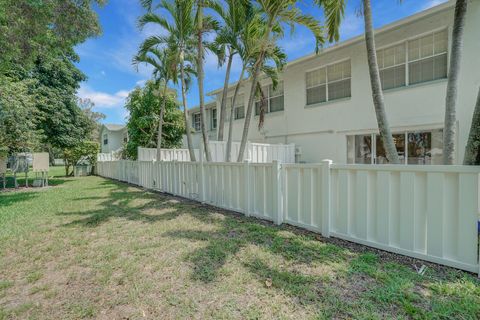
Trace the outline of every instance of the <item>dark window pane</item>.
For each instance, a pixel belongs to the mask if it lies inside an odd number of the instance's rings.
[[[344,80],[328,84],[328,100],[331,101],[337,99],[345,98],[351,96],[350,79],[346,79],[348,80]]]
[[[371,158],[372,156],[372,136],[370,135],[359,135],[355,136],[355,163],[360,164],[371,164],[372,162]]]
[[[326,88],[325,84],[320,86],[308,89],[307,90],[307,105],[309,105],[324,102],[326,101]]]
[[[386,90],[399,87],[405,86],[405,65],[402,65],[398,66],[386,69],[380,71],[380,74],[382,82],[382,86],[383,90]]]
[[[270,99],[270,112],[273,112],[280,111],[284,110],[284,96],[283,95],[273,98]]]
[[[387,158],[385,150],[383,146],[383,142],[380,135],[376,135],[376,156],[375,163],[378,164],[388,164],[389,160]],[[400,159],[400,163],[404,163],[405,161],[405,134],[393,134],[393,137],[396,148]]]

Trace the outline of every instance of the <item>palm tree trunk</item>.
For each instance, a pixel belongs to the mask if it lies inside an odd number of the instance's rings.
[[[220,113],[218,132],[218,139],[219,141],[223,141],[224,137],[224,126],[226,114],[226,106],[229,80],[233,58],[232,50],[230,48],[225,78],[221,104]]]
[[[479,90],[477,100],[472,119],[472,121],[468,139],[465,151],[463,165],[480,165],[480,88]]]
[[[157,161],[161,161],[161,148],[163,121],[166,105],[167,98],[166,94],[167,90],[167,83],[166,81],[164,86],[163,93],[163,98],[161,106],[159,120],[157,136]]]
[[[250,94],[244,123],[244,127],[242,135],[242,138],[240,146],[238,155],[237,162],[242,162],[243,160],[246,145],[248,137],[248,133],[250,124],[254,101],[255,95],[255,90],[257,85],[260,68],[261,64],[263,60],[263,51],[262,51],[256,63],[252,77],[252,82]]]
[[[188,147],[191,161],[195,163],[196,159],[193,147],[191,135],[190,121],[189,121],[187,105],[186,92],[186,87],[184,69],[184,63],[182,60],[180,70],[181,68],[181,83],[182,97],[184,109],[184,116],[186,132],[187,142]]]
[[[211,156],[206,125],[206,121],[204,99],[204,84],[203,55],[203,44],[202,40],[203,26],[203,1],[199,0],[198,5],[198,54],[197,68],[198,74],[197,76],[198,78],[199,102],[200,106],[201,128],[204,146],[205,154],[207,162],[211,162]]]
[[[383,92],[381,86],[381,82],[376,53],[372,16],[370,0],[363,0],[365,27],[365,36],[369,69],[373,100],[379,131],[386,154],[389,161],[394,164],[399,164],[400,162],[388,121],[386,113]]]
[[[231,160],[231,153],[233,129],[234,113],[235,103],[237,98],[238,92],[241,86],[246,66],[244,65],[241,72],[238,83],[237,83],[232,100],[231,107],[230,118],[228,136],[226,151],[226,162],[230,162]]]
[[[454,15],[454,22],[452,34],[452,43],[448,79],[446,95],[446,104],[444,126],[443,162],[444,164],[449,165],[454,164],[455,159],[456,121],[456,115],[457,93],[459,80],[460,64],[461,57],[463,46],[463,37],[466,14],[468,0],[457,0]]]

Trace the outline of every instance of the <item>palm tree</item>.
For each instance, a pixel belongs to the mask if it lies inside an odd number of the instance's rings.
[[[365,37],[367,52],[367,57],[369,69],[373,101],[379,130],[384,149],[385,149],[387,158],[391,163],[396,164],[400,163],[399,157],[396,148],[387,118],[382,88],[376,52],[372,16],[370,0],[363,0],[363,12],[365,23]]]
[[[468,0],[457,0],[456,3],[454,17],[454,22],[452,34],[452,43],[446,97],[446,103],[444,127],[443,159],[443,163],[447,165],[454,164],[455,156],[456,126],[456,109],[460,67],[461,55],[463,47],[463,38],[467,7]]]
[[[217,52],[220,61],[226,57],[227,61],[226,70],[219,117],[218,136],[219,141],[224,141],[224,129],[226,114],[227,114],[226,109],[228,88],[232,64],[234,56],[241,50],[242,45],[241,40],[242,32],[249,23],[253,15],[253,9],[250,1],[226,0],[226,8],[218,3],[213,3],[212,7],[221,19],[223,23],[218,33],[214,42],[215,47],[220,48]]]
[[[138,66],[141,62],[147,64],[153,67],[153,74],[155,81],[159,87],[159,92],[161,89],[161,93],[158,98],[162,99],[158,124],[157,141],[157,160],[161,160],[161,149],[162,135],[163,121],[167,98],[168,83],[172,78],[172,68],[171,61],[169,61],[169,52],[166,50],[161,50],[157,48],[151,48],[145,49],[144,45],[141,45],[140,49],[136,56],[134,56],[133,61],[134,67],[135,65],[138,71]]]
[[[255,58],[263,48],[265,51],[265,60],[273,62],[275,67],[268,66],[263,64],[261,72],[271,79],[273,86],[276,87],[278,80],[278,74],[283,68],[286,63],[286,55],[281,49],[272,42],[265,46],[259,45],[259,39],[263,38],[261,31],[264,24],[260,15],[254,14],[249,20],[241,35],[240,42],[238,49],[238,53],[242,60],[242,69],[232,97],[230,113],[230,119],[227,144],[226,153],[226,161],[231,162],[231,148],[233,139],[232,134],[233,130],[234,110],[239,90],[243,84],[245,72],[251,73],[255,62]],[[261,87],[258,83],[254,93],[261,96]],[[265,109],[262,103],[261,114],[264,115]],[[259,127],[263,124],[263,117],[260,118]]]
[[[203,18],[204,20],[203,14],[204,0],[197,0],[197,12],[196,21],[197,29],[196,27],[197,39],[197,71],[198,75],[197,78],[198,82],[199,98],[199,102],[201,122],[201,129],[206,159],[209,163],[211,160],[211,156],[206,125],[205,107],[204,100],[204,74],[203,65],[204,61],[203,37],[204,29]]]
[[[469,136],[466,147],[465,151],[463,165],[480,165],[480,88],[479,90],[476,103],[473,114]]]
[[[193,68],[192,52],[195,44],[195,33],[196,31],[195,18],[193,14],[195,5],[195,0],[180,0],[170,1],[162,0],[158,7],[165,10],[171,18],[171,22],[163,16],[157,15],[150,11],[152,8],[152,0],[142,0],[142,4],[148,8],[149,12],[140,18],[139,22],[140,28],[150,23],[158,25],[168,32],[168,36],[152,36],[145,40],[144,45],[144,50],[154,47],[161,46],[167,46],[171,52],[172,62],[180,71],[181,86],[187,142],[191,161],[196,161],[191,135],[191,131],[186,97],[188,72]]]
[[[263,36],[259,41],[260,49],[253,65],[251,76],[251,88],[247,108],[243,132],[237,161],[239,162],[243,160],[248,134],[258,80],[261,69],[265,62],[266,47],[271,43],[275,43],[278,38],[283,32],[283,25],[287,24],[293,27],[296,24],[303,25],[312,31],[316,39],[316,45],[318,50],[319,45],[324,42],[323,33],[323,28],[319,25],[318,21],[311,16],[302,13],[300,9],[295,6],[298,1],[292,0],[257,0],[260,6],[261,14],[265,23],[259,30]]]

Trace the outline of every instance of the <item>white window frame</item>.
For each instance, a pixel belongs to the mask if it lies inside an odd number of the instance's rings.
[[[336,101],[338,100],[351,98],[352,69],[351,60],[349,57],[344,59],[335,61],[335,62],[323,65],[322,66],[307,70],[305,73],[305,105],[308,107],[314,106],[320,104]],[[335,99],[331,100],[329,98],[329,92],[328,88],[330,83],[335,83],[339,82],[349,80],[350,82],[350,96]],[[329,81],[328,76],[328,67],[338,64],[343,63],[349,61],[350,67],[350,77],[340,79],[340,80]],[[326,100],[323,102],[319,102],[308,104],[307,94],[307,90],[313,88],[317,87],[325,85],[326,95]],[[308,73],[317,71],[323,69],[324,69],[325,75],[325,84],[307,87],[307,75]]]
[[[385,91],[393,90],[399,88],[420,85],[424,83],[432,82],[448,78],[449,67],[450,43],[451,38],[450,35],[450,27],[441,27],[405,39],[383,46],[377,48],[376,52],[393,47],[399,45],[403,43],[405,44],[405,86],[400,87],[396,87],[384,90]],[[417,62],[425,59],[432,58],[443,55],[445,54],[447,55],[447,63],[446,68],[447,72],[447,76],[446,78],[430,80],[428,81],[410,84],[409,73],[409,64]],[[429,57],[412,60],[409,60],[409,42],[414,41],[429,35],[433,35],[442,31],[446,31],[447,37],[447,48],[446,52],[439,54],[435,54]],[[435,46],[435,44],[432,45]]]
[[[200,131],[201,127],[201,120],[200,113],[198,112],[192,114],[192,125],[195,131]],[[197,126],[197,116],[198,118],[198,129]]]
[[[443,126],[431,126],[427,127],[423,127],[417,128],[416,127],[401,129],[397,129],[396,131],[392,131],[392,135],[397,135],[402,134],[404,135],[405,147],[404,162],[399,164],[408,165],[408,134],[412,133],[421,132],[432,132],[436,130],[440,130],[444,131]],[[381,133],[375,132],[370,133],[352,133],[346,135],[347,142],[346,144],[348,148],[348,137],[365,136],[370,135],[372,143],[371,158],[371,164],[377,164],[376,157],[377,159],[376,150],[377,139]],[[354,154],[354,161],[356,157]],[[352,164],[359,164],[355,162]],[[355,150],[355,144],[354,147]],[[347,153],[348,155],[348,149]]]
[[[233,112],[234,112],[233,116],[233,120],[240,120],[245,118],[245,110],[244,95],[242,94],[238,94],[236,99]],[[241,117],[237,117],[237,110],[243,107],[243,116]],[[231,104],[233,101],[233,96],[231,99]]]
[[[218,121],[217,108],[211,108],[210,114],[211,130],[215,130],[216,129],[218,124],[217,121]],[[215,118],[214,116],[215,114]]]
[[[274,96],[271,96],[270,87],[271,89],[272,84],[267,84],[262,86],[262,91],[265,86],[267,90],[263,90],[266,95],[267,105],[267,109],[265,113],[274,113],[281,112],[285,110],[285,101],[284,99],[283,106],[283,110],[271,111],[270,107],[270,103],[271,99],[276,98],[281,96],[285,96],[284,88],[284,84],[283,80],[279,80],[278,85],[276,86],[278,86],[282,85],[283,87],[282,93]],[[255,105],[255,116],[259,116],[256,111],[256,104],[262,100],[260,99],[255,99],[254,103]]]
[[[103,145],[108,145],[109,141],[108,142],[109,138],[108,140],[108,134],[106,133],[104,134],[103,135]]]

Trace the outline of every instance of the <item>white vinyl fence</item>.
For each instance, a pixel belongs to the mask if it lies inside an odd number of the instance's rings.
[[[110,152],[112,153],[98,153],[97,156],[97,161],[110,161],[121,160],[121,155],[119,152],[115,153],[115,152]]]
[[[332,236],[373,247],[473,272],[479,273],[477,224],[479,209],[479,167],[461,166],[350,165],[339,165],[326,161],[320,164],[281,164],[277,161],[270,163],[233,163],[161,161],[107,161],[98,163],[98,175],[119,180],[199,201],[230,210],[272,221],[278,224],[287,223],[320,233],[327,237]]]
[[[244,157],[253,163],[270,163],[274,161],[278,161],[282,163],[295,163],[295,144],[270,144],[252,143],[248,142],[246,146],[245,155]],[[189,150],[187,149],[161,149],[161,161],[190,161]],[[210,141],[209,144],[213,162],[226,162],[226,142],[222,141]],[[147,161],[156,160],[157,156],[157,150],[154,148],[144,148],[138,147],[138,161]],[[231,162],[237,161],[240,146],[240,142],[233,142],[232,145]],[[196,159],[199,160],[201,155],[204,160],[204,150],[194,149]]]
[[[190,154],[188,149],[161,149],[161,161],[190,161]],[[138,147],[138,161],[149,161],[156,160],[157,156],[157,148],[146,148]],[[199,157],[200,153],[198,149],[194,149],[194,152],[197,160]]]

